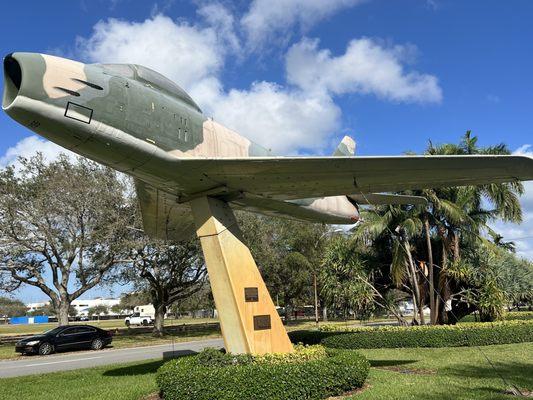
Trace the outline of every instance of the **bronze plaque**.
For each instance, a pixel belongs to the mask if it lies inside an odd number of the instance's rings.
[[[266,330],[271,329],[271,319],[270,315],[257,315],[259,316],[254,316],[254,330]]]
[[[244,288],[245,294],[245,301],[248,302],[258,302],[258,288],[254,287]]]

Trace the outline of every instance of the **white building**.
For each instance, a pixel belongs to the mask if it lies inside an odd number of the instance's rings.
[[[94,307],[103,305],[108,307],[108,315],[120,315],[112,311],[111,307],[115,305],[120,304],[120,299],[104,298],[96,298],[94,299],[77,299],[72,302],[71,305],[73,307],[77,310],[77,316],[88,316],[88,309]],[[39,302],[37,303],[31,303],[25,304],[29,312],[42,308],[51,302]]]
[[[113,299],[98,298],[94,299],[83,299],[85,300],[78,299],[74,300],[71,304],[77,311],[77,316],[88,316],[88,309],[98,306],[105,306],[109,309],[107,315],[117,315],[120,313],[116,313],[111,310],[112,306],[120,304],[120,299]]]
[[[48,302],[37,302],[35,303],[30,303],[26,304],[26,306],[28,310],[28,312],[32,312],[36,310],[44,307],[50,303]]]

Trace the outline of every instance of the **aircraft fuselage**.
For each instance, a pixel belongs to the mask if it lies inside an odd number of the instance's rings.
[[[206,117],[189,95],[171,81],[159,74],[142,66],[121,64],[86,64],[53,56],[31,53],[13,53],[4,59],[5,82],[2,108],[14,119],[38,134],[74,152],[132,176],[178,198],[188,198],[195,195],[195,182],[186,171],[168,168],[178,158],[195,157],[215,158],[226,157],[232,158],[270,156],[270,151]],[[352,223],[358,218],[357,208],[342,195],[333,198],[290,200],[295,204],[327,213],[335,223]],[[213,189],[223,186],[224,182],[213,182]]]

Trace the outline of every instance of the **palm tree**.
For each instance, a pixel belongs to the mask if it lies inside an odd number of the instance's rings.
[[[498,219],[509,222],[522,222],[522,212],[519,197],[525,191],[521,182],[511,182],[476,186],[471,186],[455,188],[429,189],[420,192],[428,199],[429,204],[424,222],[428,244],[428,253],[433,258],[431,242],[427,237],[432,227],[442,242],[442,257],[439,275],[439,293],[446,301],[449,297],[448,278],[446,274],[449,259],[456,263],[460,261],[461,255],[461,241],[467,244],[478,243],[485,231],[494,237],[496,233],[490,228],[489,223]],[[497,155],[506,155],[511,153],[504,144],[486,147],[478,147],[478,138],[467,131],[459,145],[449,144],[435,146],[430,142],[425,154],[432,155],[490,154]],[[446,318],[444,311],[444,304],[439,304],[438,297],[433,303],[430,299],[430,307],[441,312],[440,319],[441,323]],[[439,316],[432,312],[432,322],[436,322]],[[429,266],[431,272],[433,261]],[[430,279],[430,285],[434,282]]]
[[[413,324],[425,323],[423,311],[423,300],[421,296],[417,269],[413,256],[413,250],[411,244],[411,239],[419,234],[423,225],[422,221],[418,215],[418,208],[411,206],[388,205],[374,208],[375,210],[365,212],[365,223],[359,226],[354,233],[354,239],[360,241],[374,241],[380,238],[387,237],[390,241],[392,252],[392,259],[390,267],[392,282],[398,287],[403,287],[411,291],[414,309],[413,316]]]
[[[477,186],[437,188],[405,192],[404,193],[427,197],[428,206],[387,206],[375,207],[375,212],[367,211],[364,216],[365,222],[355,230],[355,238],[374,245],[380,241],[387,241],[391,259],[391,280],[399,287],[408,283],[407,289],[412,293],[414,306],[418,309],[422,323],[424,297],[421,293],[418,278],[425,275],[417,272],[417,265],[413,255],[419,255],[424,247],[427,255],[429,303],[431,312],[430,319],[432,324],[448,322],[449,313],[452,323],[455,315],[469,310],[461,310],[454,294],[460,291],[461,259],[461,247],[473,248],[484,240],[484,234],[488,233],[495,238],[497,234],[491,229],[490,223],[496,220],[519,222],[523,219],[519,199],[524,190],[521,182],[512,182]],[[445,144],[436,146],[430,142],[425,154],[430,155],[451,155],[484,154],[503,155],[511,153],[504,144],[485,147],[479,147],[477,137],[467,131],[458,144]],[[452,298],[452,313],[446,312],[445,303]],[[418,322],[415,315],[414,323]]]

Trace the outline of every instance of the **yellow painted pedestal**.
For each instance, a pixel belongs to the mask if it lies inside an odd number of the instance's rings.
[[[210,197],[201,197],[190,202],[208,271],[213,295],[218,313],[226,350],[233,354],[251,353],[255,354],[292,352],[293,348],[288,336],[254,260],[248,248],[242,241],[242,235],[234,215],[227,203]]]

